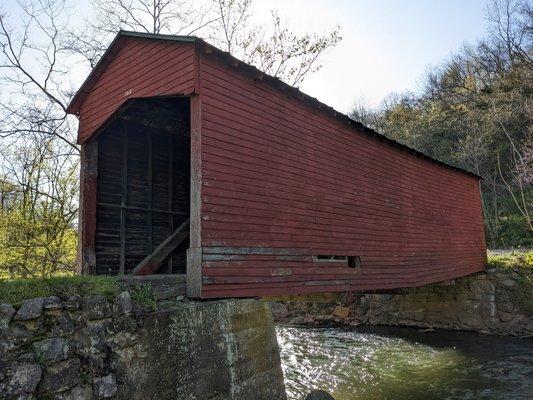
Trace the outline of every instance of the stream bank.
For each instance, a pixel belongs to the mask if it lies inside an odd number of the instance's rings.
[[[142,288],[133,292],[133,299],[128,291],[118,292],[115,297],[98,294],[64,297],[59,295],[22,299],[19,304],[0,303],[0,399],[11,400],[35,399],[50,400],[94,400],[98,399],[133,400],[157,399],[268,400],[286,400],[285,391],[273,321],[267,305],[260,300],[244,299],[197,302],[185,300],[156,304],[154,294]]]
[[[483,333],[524,337],[533,337],[532,301],[533,297],[531,271],[518,269],[489,268],[484,272],[457,279],[444,285],[430,285],[381,293],[356,293],[333,296],[324,296],[313,298],[295,296],[290,298],[272,299],[270,305],[276,321],[282,324],[312,326],[328,326],[334,324],[348,326],[368,325],[373,326],[398,326],[428,329],[463,330]]]

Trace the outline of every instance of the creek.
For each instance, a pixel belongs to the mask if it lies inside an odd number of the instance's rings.
[[[440,399],[524,399],[533,398],[533,340],[455,331],[438,331],[424,332],[416,329],[384,327],[346,329],[338,328],[309,328],[278,326],[277,332],[286,386],[289,400],[300,400],[312,389],[324,389],[333,395],[336,400],[425,400]]]

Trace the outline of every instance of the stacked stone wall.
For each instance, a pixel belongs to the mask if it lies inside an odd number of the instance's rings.
[[[303,298],[295,298],[288,301],[275,301],[270,304],[276,320],[281,323],[301,325],[316,325],[341,324],[354,326],[361,325],[378,325],[477,331],[483,333],[522,336],[533,336],[533,321],[531,313],[532,285],[523,271],[490,269],[485,272],[458,279],[446,285],[431,285],[385,293],[358,293],[341,296],[334,300],[308,301]]]
[[[232,399],[285,399],[283,378],[272,317],[265,303],[258,300],[233,300],[202,302],[179,301],[153,312],[142,311],[133,304],[129,292],[125,290],[113,299],[98,295],[83,297],[60,298],[55,296],[24,300],[18,307],[8,304],[0,304],[0,399],[12,400],[35,399],[51,400],[134,399],[209,399],[213,400]]]

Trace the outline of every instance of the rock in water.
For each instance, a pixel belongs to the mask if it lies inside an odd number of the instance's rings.
[[[313,390],[306,396],[304,400],[335,400],[330,394],[322,390]]]

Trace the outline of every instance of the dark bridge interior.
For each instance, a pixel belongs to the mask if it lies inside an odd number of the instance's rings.
[[[96,256],[96,273],[112,275],[134,273],[142,274],[153,273],[186,273],[186,250],[189,246],[188,229],[190,190],[190,116],[188,98],[168,98],[131,99],[97,137],[98,145],[97,216],[95,252]]]

